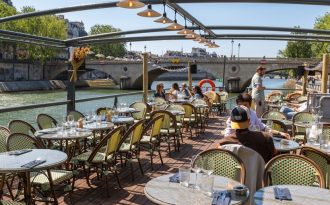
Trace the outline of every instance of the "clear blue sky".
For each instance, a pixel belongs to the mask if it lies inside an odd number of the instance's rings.
[[[330,7],[323,6],[277,4],[221,3],[217,4],[181,4],[181,6],[193,15],[205,25],[240,25],[273,26],[290,27],[299,26],[303,28],[312,28],[316,18],[322,16],[328,11]],[[119,8],[102,9],[68,13],[64,13],[65,17],[72,21],[84,21],[87,33],[92,25],[97,24],[109,24],[114,26],[123,30],[130,30],[163,27],[163,24],[154,23],[153,19],[140,17],[135,14],[144,9],[131,10]],[[240,56],[253,57],[259,57],[263,56],[270,57],[275,57],[280,49],[285,48],[286,42],[278,41],[240,41],[236,40],[234,44],[234,54],[237,55],[238,49],[237,44],[241,44]],[[143,46],[147,45],[147,51],[154,53],[161,54],[167,50],[179,50],[183,49],[184,52],[190,52],[192,47],[203,47],[199,44],[189,40],[184,40],[180,41],[170,41],[132,42],[132,50],[144,50]],[[98,2],[105,2],[105,0],[45,0],[12,0],[15,7],[19,9],[26,5],[33,6],[38,10],[42,10]],[[217,54],[230,56],[231,48],[231,44],[230,40],[216,40],[221,47],[216,49],[206,49],[210,52],[215,51]],[[218,30],[214,32],[220,34],[229,33],[242,33],[242,31],[230,31]],[[174,15],[172,11],[167,8],[168,17],[173,19]],[[155,10],[162,12],[162,6],[154,6]],[[166,33],[155,33],[161,35],[172,35],[171,31]],[[178,23],[184,24],[183,18],[178,18]],[[261,33],[251,31],[247,33]]]

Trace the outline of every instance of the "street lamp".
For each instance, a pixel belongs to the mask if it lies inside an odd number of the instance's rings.
[[[239,42],[238,47],[238,57],[237,55],[238,59],[240,55],[240,50],[241,44]]]
[[[144,51],[145,53],[147,48],[145,44],[144,49]]]
[[[234,40],[232,40],[231,43],[232,44],[231,49],[231,60],[233,57],[233,50]]]
[[[130,41],[129,45],[130,47],[130,51],[131,53],[131,48],[132,44]]]

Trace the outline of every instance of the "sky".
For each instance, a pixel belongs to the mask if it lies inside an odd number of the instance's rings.
[[[290,27],[299,26],[302,28],[313,28],[315,19],[325,14],[330,8],[326,6],[283,4],[234,3],[196,3],[194,4],[179,4],[183,8],[205,25],[233,25],[256,26],[269,26]],[[109,24],[124,31],[153,28],[161,28],[165,25],[153,22],[154,18],[148,18],[137,16],[136,13],[145,9],[145,8],[132,10],[120,8],[110,8],[75,12],[65,13],[64,16],[71,21],[80,21],[84,22],[86,31],[89,32],[91,27],[96,24]],[[244,57],[277,57],[279,49],[284,49],[287,42],[283,41],[260,41],[234,40],[233,51],[234,55],[238,56],[238,44],[241,44],[239,56]],[[147,51],[157,54],[163,54],[168,50],[172,50],[190,52],[192,47],[203,47],[202,45],[190,40],[180,40],[172,41],[164,41],[132,42],[131,49],[135,51],[143,51],[145,45]],[[39,0],[12,0],[14,6],[19,9],[25,6],[32,6],[39,10],[43,10],[85,4],[105,2],[110,2],[103,0],[55,0],[51,1]],[[231,56],[231,40],[215,40],[220,48],[212,49],[205,47],[209,53],[215,52],[219,55]],[[279,32],[250,31],[223,30],[215,30],[215,34],[262,33],[277,33]],[[174,19],[174,13],[168,8],[166,8],[168,18]],[[154,5],[153,8],[162,14],[163,9],[161,5]],[[159,32],[153,34],[160,35],[173,35],[174,32]],[[184,24],[184,19],[178,16],[178,23]],[[146,36],[151,34],[142,34]]]

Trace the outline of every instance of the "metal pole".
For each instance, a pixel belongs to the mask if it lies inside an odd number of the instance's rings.
[[[71,76],[73,71],[72,72],[72,67],[71,63],[68,63],[68,79],[67,96],[67,100],[70,102],[67,105],[67,113],[69,113],[71,111],[75,110],[75,83],[74,81],[70,81]]]
[[[239,60],[240,52],[240,48],[241,44],[239,42],[238,47],[238,56],[237,56]]]
[[[225,87],[225,74],[226,60],[226,54],[224,57],[223,73],[223,87]]]
[[[328,76],[328,72],[329,60],[329,53],[328,55],[327,53],[323,55],[323,60],[322,73],[322,77],[321,92],[323,93],[327,93]]]
[[[232,44],[231,49],[231,60],[233,57],[233,48],[234,40],[232,40],[231,43]]]
[[[146,102],[147,102],[148,94],[148,55],[147,53],[143,53],[143,71],[142,69],[143,77],[143,101]]]
[[[303,78],[303,82],[302,87],[303,85],[302,95],[306,95],[307,94],[307,90],[308,78],[307,80],[308,76],[308,71],[306,70],[305,69]]]
[[[192,89],[192,78],[191,67],[192,63],[190,62],[188,62],[188,86],[190,87],[188,87],[191,92]]]

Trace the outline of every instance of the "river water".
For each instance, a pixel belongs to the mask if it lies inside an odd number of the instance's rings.
[[[5,93],[0,93],[0,108],[3,108],[19,106],[53,102],[62,101],[66,100],[67,91],[60,90],[56,91],[39,91],[27,92]],[[44,108],[40,108],[18,111],[4,113],[0,113],[0,125],[7,125],[10,120],[15,119],[22,119],[36,126],[36,115],[40,113],[46,113],[61,121],[66,112],[66,105],[61,106],[57,106]],[[76,91],[76,99],[90,98],[104,95],[119,94],[133,91],[101,89],[85,89]],[[76,109],[82,113],[91,111],[103,106],[112,107],[114,103],[114,99],[108,99],[98,100],[80,103],[77,102]],[[133,94],[128,96],[118,97],[118,103],[125,103],[130,104],[136,101],[141,101],[142,97],[142,94]],[[286,80],[278,79],[264,79],[264,83],[266,87],[275,88],[281,88]],[[165,89],[169,89],[174,81],[163,81]],[[153,91],[159,81],[154,81],[151,87]],[[198,84],[198,81],[193,81],[193,85]],[[177,81],[181,86],[182,81]],[[215,82],[217,86],[221,85],[217,82]],[[238,94],[230,94],[230,96],[234,96]]]

